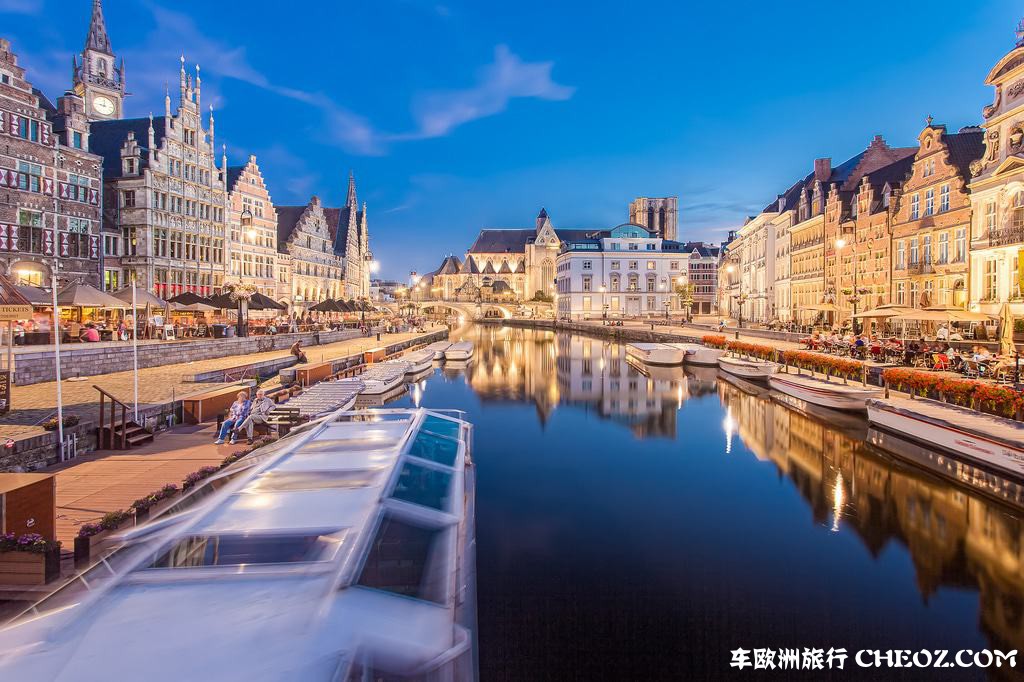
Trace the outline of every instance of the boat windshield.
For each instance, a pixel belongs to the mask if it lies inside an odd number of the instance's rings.
[[[147,568],[184,568],[222,566],[236,566],[254,564],[274,564],[322,561],[331,558],[340,543],[340,538],[325,534],[283,535],[272,533],[243,533],[202,536],[195,535],[182,538],[158,556]]]

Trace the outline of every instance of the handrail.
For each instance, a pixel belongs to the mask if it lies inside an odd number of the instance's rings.
[[[105,432],[104,424],[105,398],[110,400],[109,431],[107,435],[107,448],[112,450],[116,427],[115,406],[119,405],[121,409],[121,424],[120,445],[121,449],[126,449],[127,441],[127,418],[128,406],[108,392],[96,385],[92,385],[100,394],[99,424],[98,428],[97,445],[99,449],[103,449],[103,436]]]

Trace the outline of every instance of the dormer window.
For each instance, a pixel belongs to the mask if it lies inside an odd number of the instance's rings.
[[[136,162],[134,158],[129,158],[124,160],[124,173],[127,175],[134,175],[136,172]]]

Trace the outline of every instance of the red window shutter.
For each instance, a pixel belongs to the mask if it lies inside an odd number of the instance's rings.
[[[49,126],[44,124],[40,124],[40,137],[42,144],[46,145],[50,145],[50,135]]]
[[[69,257],[69,237],[68,233],[62,232],[59,235],[59,242],[60,250],[59,252],[61,257]]]
[[[19,116],[11,113],[9,121],[9,134],[16,136],[18,135],[19,120]]]
[[[54,255],[54,235],[52,230],[43,230],[44,242],[44,255]]]
[[[17,225],[10,225],[8,234],[9,236],[8,245],[9,251],[19,251],[19,231]]]
[[[43,177],[43,193],[50,195],[54,195],[54,179],[47,177]]]
[[[8,251],[8,226],[4,224],[0,224],[0,251]]]
[[[99,201],[99,190],[91,188],[89,190],[89,203],[93,205],[98,205]]]
[[[99,259],[99,235],[89,235],[89,247],[90,259],[95,260]]]

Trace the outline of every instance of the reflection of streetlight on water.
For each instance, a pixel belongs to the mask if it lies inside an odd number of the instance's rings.
[[[726,436],[726,454],[730,454],[731,452],[733,436],[736,429],[736,423],[731,413],[731,405],[727,409],[727,414],[723,422],[723,426]]]
[[[838,471],[833,489],[833,523],[831,529],[834,532],[838,531],[840,526],[840,521],[842,514],[842,510],[845,499],[845,492],[843,486],[843,476],[841,471]]]

